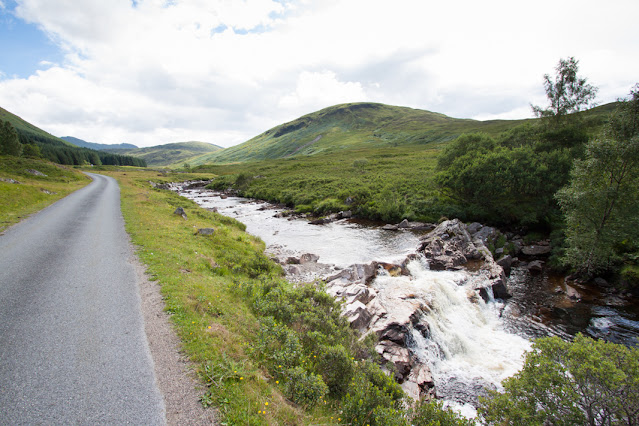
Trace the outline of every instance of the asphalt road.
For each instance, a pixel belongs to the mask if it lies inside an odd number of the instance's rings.
[[[9,229],[0,238],[0,425],[29,424],[134,424],[154,425],[165,423],[165,407],[154,377],[153,364],[144,331],[135,271],[130,261],[133,255],[125,231],[120,208],[119,189],[115,179],[91,173],[92,183]]]

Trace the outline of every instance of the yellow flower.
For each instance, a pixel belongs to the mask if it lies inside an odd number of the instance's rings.
[[[243,380],[243,377],[240,377],[240,380]]]
[[[264,405],[267,406],[270,404],[267,402],[266,401]]]
[[[279,384],[279,381],[276,381],[276,384]]]

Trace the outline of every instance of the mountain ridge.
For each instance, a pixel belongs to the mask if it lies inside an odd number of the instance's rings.
[[[134,149],[139,148],[135,145],[127,143],[113,144],[104,144],[92,142],[85,141],[79,138],[71,136],[63,136],[59,138],[64,140],[76,146],[98,150],[117,149]]]

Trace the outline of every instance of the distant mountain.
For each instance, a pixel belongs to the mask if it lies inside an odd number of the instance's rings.
[[[520,120],[500,120],[480,121],[469,119],[457,119],[438,113],[405,107],[392,106],[378,103],[351,103],[332,106],[275,127],[241,144],[197,158],[192,165],[231,163],[313,155],[317,153],[413,145],[429,145],[433,147],[439,147],[464,133],[479,132],[495,135],[516,126],[536,119]],[[594,119],[605,118],[611,107],[605,105],[583,113]]]
[[[127,149],[106,149],[105,151],[137,157],[145,160],[150,167],[166,167],[170,168],[181,167],[186,163],[191,165],[200,164],[198,158],[205,156],[222,149],[222,147],[204,142],[193,141],[189,142],[180,142],[143,148]]]
[[[98,150],[103,150],[112,149],[116,150],[123,149],[134,149],[139,148],[135,145],[126,143],[116,144],[103,144],[85,141],[81,139],[70,136],[64,136],[60,138],[76,146]]]

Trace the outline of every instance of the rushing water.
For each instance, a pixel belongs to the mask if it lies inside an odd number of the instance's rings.
[[[564,281],[548,275],[532,276],[523,268],[514,268],[509,283],[513,298],[506,304],[499,300],[486,303],[480,298],[469,297],[475,280],[484,279],[477,271],[430,271],[424,258],[409,262],[410,276],[379,275],[371,285],[377,289],[382,303],[392,307],[394,294],[398,288],[426,301],[430,309],[421,320],[428,325],[428,334],[413,329],[407,345],[419,359],[430,366],[436,385],[438,396],[461,408],[464,413],[472,415],[472,402],[488,388],[499,388],[501,381],[521,368],[524,354],[530,347],[530,338],[556,334],[569,340],[578,331],[631,345],[639,334],[639,307],[591,293],[592,289],[579,289],[580,303],[567,297]],[[223,198],[210,191],[195,190],[182,193],[206,208],[215,208],[220,213],[237,219],[245,224],[248,232],[261,238],[267,245],[267,251],[283,255],[299,255],[309,252],[320,256],[320,261],[341,268],[358,263],[382,262],[401,263],[418,248],[420,233],[407,231],[391,232],[375,226],[345,220],[323,225],[310,225],[303,219],[277,217],[281,211],[266,203],[234,197]]]

